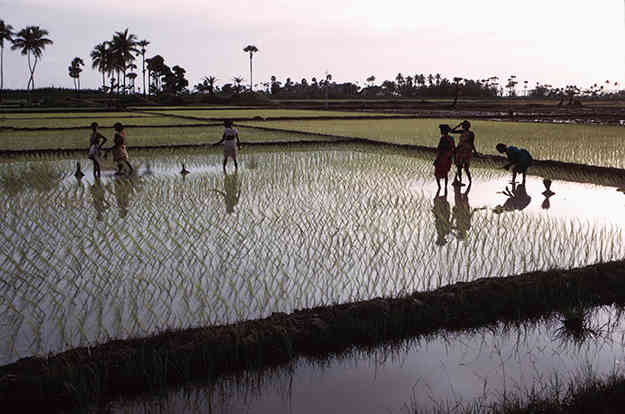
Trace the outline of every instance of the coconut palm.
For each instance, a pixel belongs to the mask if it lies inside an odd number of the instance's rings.
[[[77,93],[80,89],[80,72],[82,72],[81,66],[84,66],[84,61],[79,57],[75,57],[72,61],[68,69],[70,78],[71,76],[74,80],[74,85]]]
[[[256,46],[252,45],[247,45],[243,50],[244,52],[248,52],[249,53],[250,63],[250,91],[252,91],[252,84],[253,86],[252,77],[252,63],[253,53],[258,52],[258,48]]]
[[[45,37],[50,33],[46,30],[42,30],[39,26],[28,26],[17,33],[13,41],[12,50],[20,49],[20,53],[27,56],[30,74],[27,86],[27,91],[30,87],[30,90],[34,89],[34,75],[38,61],[40,58],[46,46],[53,44],[53,41]],[[34,62],[31,61],[31,54],[34,58]]]
[[[143,86],[143,95],[145,96],[146,92],[145,77],[146,68],[145,67],[145,58],[146,48],[150,43],[150,42],[146,40],[142,40],[138,42],[137,41],[136,46],[140,47],[139,52],[141,54],[142,58],[142,64]]]
[[[2,20],[0,20],[0,98],[4,88],[3,83],[3,63],[4,41],[6,40],[10,42],[14,41],[13,40],[13,27],[7,24]]]
[[[110,54],[108,50],[109,47],[107,42],[103,42],[98,44],[97,44],[91,52],[90,55],[92,62],[92,68],[97,70],[102,73],[102,85],[103,89],[106,87],[105,82],[105,73],[109,73],[110,63]]]
[[[124,92],[126,89],[126,70],[127,64],[133,61],[134,59],[133,53],[137,53],[140,51],[136,48],[137,44],[137,39],[136,35],[128,33],[128,27],[122,32],[116,32],[111,43],[117,67],[116,68],[119,77],[119,72],[123,72],[123,82]]]

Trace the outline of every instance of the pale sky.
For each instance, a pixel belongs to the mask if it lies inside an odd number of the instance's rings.
[[[249,56],[241,50],[248,44],[254,44],[260,51],[254,55],[254,83],[267,82],[272,74],[282,81],[287,77],[299,82],[303,78],[322,78],[326,69],[337,82],[356,81],[362,86],[368,76],[375,75],[378,84],[400,72],[404,75],[438,73],[449,78],[457,76],[475,79],[497,76],[504,82],[512,74],[532,85],[538,82],[561,86],[571,83],[584,87],[609,80],[625,84],[625,21],[624,2],[620,0],[528,0],[516,2],[501,0],[376,1],[370,0],[318,0],[305,2],[292,0],[0,0],[0,18],[18,30],[28,25],[38,25],[49,32],[54,44],[46,48],[36,73],[36,86],[74,87],[66,69],[75,56],[81,57],[87,65],[81,75],[81,86],[96,88],[101,85],[101,75],[90,67],[89,53],[97,43],[111,39],[114,32],[126,29],[151,43],[145,56],[162,55],[169,66],[179,65],[186,69],[191,87],[205,76],[214,75],[219,85],[230,82],[234,76],[242,76],[249,83]],[[26,88],[28,74],[26,57],[4,46],[5,88]]]

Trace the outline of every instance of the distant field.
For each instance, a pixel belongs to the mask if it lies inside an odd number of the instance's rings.
[[[238,110],[243,109],[253,109],[256,107],[250,106],[242,106],[220,105],[189,105],[185,106],[184,105],[180,106],[129,106],[128,109],[131,110],[152,111],[173,110],[199,110],[206,109],[210,110],[227,109],[234,109]]]
[[[89,140],[89,130],[66,130],[64,131],[0,131],[0,151],[14,150],[79,149],[83,148],[87,151]],[[174,128],[170,127],[156,128],[127,128],[128,147],[149,146],[188,145],[214,143],[220,140],[223,132],[223,126],[207,126],[205,127],[196,127]],[[266,142],[327,141],[327,138],[301,133],[295,133],[276,131],[266,131],[244,128],[239,128],[241,143],[252,142]],[[100,128],[101,133],[110,139],[104,147],[110,147],[113,133],[112,128]]]
[[[97,122],[100,126],[107,127],[112,127],[116,122],[120,122],[125,125],[147,126],[162,125],[176,125],[199,124],[203,123],[203,121],[164,116],[151,116],[132,117],[99,117],[93,116],[89,118],[56,118],[46,119],[42,118],[38,119],[4,119],[0,118],[0,127],[29,128],[61,128],[84,127],[89,127],[92,122]]]
[[[68,118],[66,119],[75,118],[97,118],[120,117],[153,117],[157,115],[135,112],[130,112],[125,111],[121,112],[47,112],[25,113],[0,113],[0,122],[4,120],[26,119]]]
[[[311,118],[320,117],[349,117],[360,116],[364,117],[375,116],[394,116],[389,114],[379,113],[351,112],[317,110],[277,109],[261,109],[212,110],[187,110],[159,111],[158,114],[188,116],[203,118],[221,119],[236,118],[252,118],[256,117],[267,118],[302,118],[307,117]]]
[[[473,121],[473,128],[476,134],[476,145],[479,152],[496,154],[495,145],[501,142],[526,148],[538,159],[550,159],[595,165],[625,168],[625,147],[623,140],[625,129],[621,127],[609,126],[499,122],[489,121]],[[454,127],[461,121],[457,119],[383,119],[379,120],[336,120],[328,121],[320,120],[244,122],[243,125],[258,126],[305,132],[330,134],[339,136],[364,138],[389,143],[432,146],[436,146],[439,139],[438,124],[447,123]]]

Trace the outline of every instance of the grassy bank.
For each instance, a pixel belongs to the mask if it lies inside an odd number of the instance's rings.
[[[167,332],[147,338],[114,341],[93,347],[83,347],[45,358],[26,358],[0,368],[0,399],[10,404],[18,404],[24,408],[46,404],[48,408],[68,408],[104,401],[112,396],[155,390],[168,384],[182,383],[194,378],[206,379],[228,373],[280,364],[302,355],[319,356],[342,352],[354,346],[370,346],[384,342],[432,333],[442,329],[452,330],[473,328],[503,321],[535,318],[576,304],[595,305],[625,302],[625,262],[619,261],[565,271],[557,270],[530,273],[502,278],[481,279],[474,282],[459,283],[430,292],[418,293],[395,299],[380,298],[366,301],[296,311],[291,314],[274,314],[268,318],[229,325]]]

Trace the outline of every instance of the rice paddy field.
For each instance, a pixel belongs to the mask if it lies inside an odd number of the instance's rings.
[[[342,119],[355,113],[241,108],[188,110],[164,108],[134,112],[0,114],[0,152],[23,151],[0,157],[0,327],[0,364],[113,340],[150,335],[172,329],[229,324],[302,309],[431,290],[450,284],[556,268],[567,269],[625,258],[624,182],[581,184],[574,171],[551,176],[549,168],[527,178],[526,186],[510,182],[510,174],[490,162],[475,162],[472,186],[449,186],[447,194],[437,191],[430,152],[368,142],[436,147],[439,123],[458,124],[454,119]],[[243,386],[226,381],[208,390],[200,387],[192,403],[185,391],[176,390],[159,406],[193,410],[273,412],[283,410],[286,400],[301,408],[331,409],[311,402],[299,394],[302,389],[331,394],[325,387],[350,390],[354,395],[375,394],[370,388],[345,388],[389,369],[376,388],[386,393],[384,410],[402,409],[417,401],[474,400],[487,394],[505,392],[515,380],[520,387],[530,387],[554,372],[567,378],[570,372],[548,370],[564,360],[563,366],[578,370],[589,357],[602,375],[611,362],[623,360],[617,349],[622,329],[620,311],[606,307],[590,317],[602,333],[608,325],[611,348],[606,354],[600,343],[588,344],[588,350],[556,343],[554,322],[519,330],[495,330],[435,338],[431,342],[406,344],[404,350],[351,356],[318,367],[301,360],[274,378]],[[497,141],[526,148],[537,158],[625,169],[621,127],[473,121],[478,151],[492,155]],[[89,123],[100,122],[104,136],[112,137],[111,125],[118,121],[126,123],[130,155],[136,174],[116,177],[112,160],[103,161],[103,178],[94,180],[87,154]],[[237,122],[242,143],[239,172],[223,174],[221,149],[207,145],[219,141],[223,128],[210,119],[257,118],[287,117],[312,119]],[[152,405],[121,402],[113,407],[119,412],[154,412]],[[453,366],[442,379],[436,368],[447,362]],[[73,176],[78,162],[87,176],[79,180]],[[401,393],[391,393],[393,380],[401,384]],[[295,385],[294,392],[284,392],[285,381]],[[554,179],[548,194],[543,178]],[[313,119],[331,114],[337,119]],[[190,175],[180,175],[183,163]],[[259,395],[248,395],[250,389],[259,389]],[[55,128],[37,132],[28,128]],[[344,405],[346,413],[358,407]],[[408,372],[423,372],[418,379]],[[520,368],[532,365],[532,373]]]
[[[474,120],[471,125],[476,135],[476,146],[479,152],[487,154],[496,154],[495,145],[500,142],[528,149],[535,159],[547,159],[602,166],[625,168],[625,147],[622,143],[622,138],[625,131],[623,127],[609,126],[503,122]],[[355,120],[300,120],[296,123],[287,121],[244,122],[243,125],[265,127],[293,131],[325,134],[348,137],[357,137],[382,142],[406,145],[422,145],[436,147],[439,138],[438,125],[446,122],[453,127],[463,120],[453,119],[382,119],[369,121]]]
[[[0,353],[5,364],[19,357],[50,352],[111,339],[150,334],[164,329],[229,323],[302,308],[433,289],[450,283],[556,267],[567,268],[625,257],[625,218],[619,213],[625,203],[625,196],[611,188],[563,182],[553,185],[557,197],[545,198],[541,181],[530,177],[525,188],[516,187],[511,198],[509,176],[498,170],[476,169],[473,187],[437,197],[430,157],[409,157],[368,145],[339,144],[297,148],[252,150],[242,154],[241,172],[223,176],[219,152],[144,151],[132,157],[139,175],[128,178],[112,176],[112,165],[105,165],[105,176],[95,183],[89,175],[79,182],[72,176],[77,159],[17,161],[0,165],[3,229],[0,255],[2,287]],[[183,162],[192,173],[183,179],[178,173]],[[601,206],[587,209],[588,200]]]

